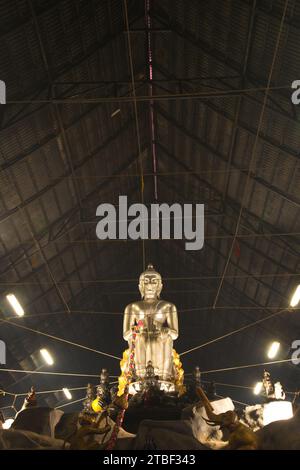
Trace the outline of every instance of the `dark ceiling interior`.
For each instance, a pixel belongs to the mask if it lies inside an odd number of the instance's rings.
[[[291,101],[291,83],[300,77],[300,5],[298,1],[244,0],[208,1],[190,0],[84,0],[1,0],[0,5],[0,77],[7,85],[7,104],[0,107],[0,276],[1,338],[7,345],[6,369],[98,375],[102,367],[107,367],[112,377],[119,375],[119,361],[99,353],[104,352],[120,358],[127,345],[122,338],[122,313],[128,303],[139,298],[137,280],[145,263],[152,262],[162,275],[164,283],[163,297],[175,303],[179,311],[180,334],[174,348],[180,353],[226,334],[288,307],[291,294],[300,280],[299,258],[300,234],[299,110]],[[96,207],[103,202],[117,204],[119,195],[127,195],[130,202],[171,202],[205,204],[205,244],[201,251],[186,251],[182,240],[121,241],[101,241],[96,238]],[[204,371],[266,362],[266,347],[274,338],[282,343],[280,359],[290,359],[292,341],[299,338],[300,328],[299,311],[283,311],[274,317],[182,356],[185,372],[190,373],[197,364]],[[38,391],[83,386],[89,381],[97,384],[97,377],[17,373],[1,371],[0,386],[11,393],[26,393],[33,383]],[[202,378],[222,383],[250,386],[261,377],[264,366],[208,374]],[[288,391],[300,389],[299,367],[288,362],[267,367]],[[217,393],[253,404],[256,399],[249,390],[219,385]],[[8,292],[14,293],[25,309],[25,316],[18,319],[10,309],[5,297]],[[55,365],[48,367],[33,361],[41,347],[47,347],[55,358]],[[43,332],[97,351],[92,351],[38,334],[23,327]],[[42,398],[54,407],[62,398],[58,396],[46,393]],[[10,406],[11,395],[2,399],[3,406]],[[81,399],[84,390],[73,392],[74,399]]]

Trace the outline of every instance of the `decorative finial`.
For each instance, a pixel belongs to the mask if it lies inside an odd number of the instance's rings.
[[[88,383],[87,385],[85,401],[84,399],[83,404],[83,412],[86,414],[93,414],[92,403],[95,398],[94,388],[92,384]]]
[[[30,407],[34,407],[37,406],[37,401],[36,397],[35,388],[32,386],[30,390],[24,400],[22,407],[20,411],[22,411]]]

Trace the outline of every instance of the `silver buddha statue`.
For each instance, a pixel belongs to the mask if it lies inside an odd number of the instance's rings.
[[[135,373],[137,381],[144,379],[147,372],[147,366],[150,360],[154,370],[154,374],[161,381],[172,382],[174,377],[173,370],[173,359],[172,354],[173,342],[178,336],[178,323],[177,310],[174,304],[160,299],[160,294],[163,286],[161,275],[155,271],[152,265],[148,265],[147,269],[140,275],[139,282],[139,288],[142,300],[131,303],[125,309],[123,325],[123,337],[128,342],[130,348],[132,340],[132,327],[138,324],[138,332],[136,336],[135,353]]]

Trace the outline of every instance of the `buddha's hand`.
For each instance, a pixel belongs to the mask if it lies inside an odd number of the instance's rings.
[[[166,339],[169,335],[170,329],[167,327],[162,327],[161,330],[161,334],[163,339]]]
[[[142,327],[142,328],[139,329],[138,334],[141,335],[146,335],[148,332],[147,328]]]
[[[139,320],[137,324],[137,326],[139,329],[143,329],[144,327],[144,321],[143,320]]]

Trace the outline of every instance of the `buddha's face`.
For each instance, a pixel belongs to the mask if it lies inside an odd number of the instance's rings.
[[[162,289],[162,283],[161,278],[159,274],[156,273],[150,274],[145,273],[147,274],[142,275],[140,279],[139,288],[142,298],[146,300],[157,299],[158,299]]]

